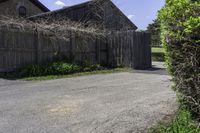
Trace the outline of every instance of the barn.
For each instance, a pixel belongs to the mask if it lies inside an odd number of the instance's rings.
[[[111,0],[94,0],[68,7],[63,7],[62,9],[51,11],[44,5],[38,0],[25,0],[27,1],[21,0],[0,0],[0,15],[3,15],[15,17],[23,17],[28,18],[32,20],[36,20],[43,19],[50,21],[59,20],[69,20],[83,23],[86,27],[87,26],[92,23],[93,24],[100,27],[101,29],[114,30],[122,31],[123,30],[136,30],[137,26],[131,21],[128,18]]]
[[[119,31],[132,30],[136,30],[137,26],[125,15],[124,14],[111,0],[97,0],[95,1],[91,1],[76,5],[68,7],[65,7],[61,9],[44,13],[29,17],[32,20],[45,19],[50,21],[51,20],[68,20],[85,23],[85,27],[86,26],[91,23],[98,26],[103,29],[110,30]]]

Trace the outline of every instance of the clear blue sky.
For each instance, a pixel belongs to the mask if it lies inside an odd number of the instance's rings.
[[[113,0],[113,1],[124,13],[126,15],[137,25],[139,29],[146,29],[146,28],[156,17],[157,11],[164,5],[164,1],[166,0]],[[40,0],[43,4],[47,6],[50,10],[53,10],[61,8],[64,6],[69,6],[83,2],[88,1],[86,0]]]

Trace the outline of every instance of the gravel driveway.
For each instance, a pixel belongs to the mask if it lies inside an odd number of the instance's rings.
[[[169,77],[163,69],[159,69],[152,71],[143,71],[127,72],[112,74],[86,76],[48,81],[12,81],[0,79],[0,133],[140,133],[138,132],[144,133],[144,130],[155,124],[164,117],[171,114],[176,109],[176,101],[175,94],[171,91],[170,86]]]

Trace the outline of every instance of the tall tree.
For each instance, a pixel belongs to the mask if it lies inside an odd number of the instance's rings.
[[[151,33],[151,38],[152,42],[151,43],[152,47],[161,47],[161,36],[160,38],[161,31],[160,26],[160,22],[157,18],[153,23],[148,25],[147,30],[147,32]]]

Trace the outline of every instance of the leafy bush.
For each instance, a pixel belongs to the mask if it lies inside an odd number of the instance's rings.
[[[59,62],[54,62],[56,63],[52,63],[45,65],[33,65],[23,68],[19,69],[16,73],[18,73],[19,76],[39,76],[52,75],[56,75],[60,74],[58,75],[68,74],[76,72],[80,72],[81,71],[81,67],[77,65],[67,63]]]
[[[165,54],[160,52],[156,53],[152,53],[152,59],[153,61],[164,62],[165,60]]]
[[[192,119],[190,111],[189,111],[185,109],[180,109],[177,113],[175,118],[169,123],[164,123],[160,124],[160,126],[155,128],[155,129],[150,130],[150,133],[200,133],[200,130],[196,124]]]
[[[161,32],[160,27],[160,23],[159,19],[155,19],[153,23],[148,25],[147,30],[147,32],[151,34],[151,46],[154,47],[161,47],[161,40],[160,36]]]
[[[166,4],[164,8],[159,12],[159,18],[161,22],[162,38],[162,42],[164,45],[166,50],[167,58],[168,69],[173,78],[174,84],[175,82],[174,89],[183,94],[184,99],[187,106],[192,112],[196,117],[200,118],[200,16],[200,0],[166,0]]]
[[[33,65],[23,68],[20,69],[15,72],[14,73],[20,77],[27,77],[38,76],[55,75],[62,75],[75,73],[80,72],[85,72],[99,70],[104,69],[99,65],[95,65],[81,66],[73,64],[66,63],[62,62],[56,62],[45,65]]]

